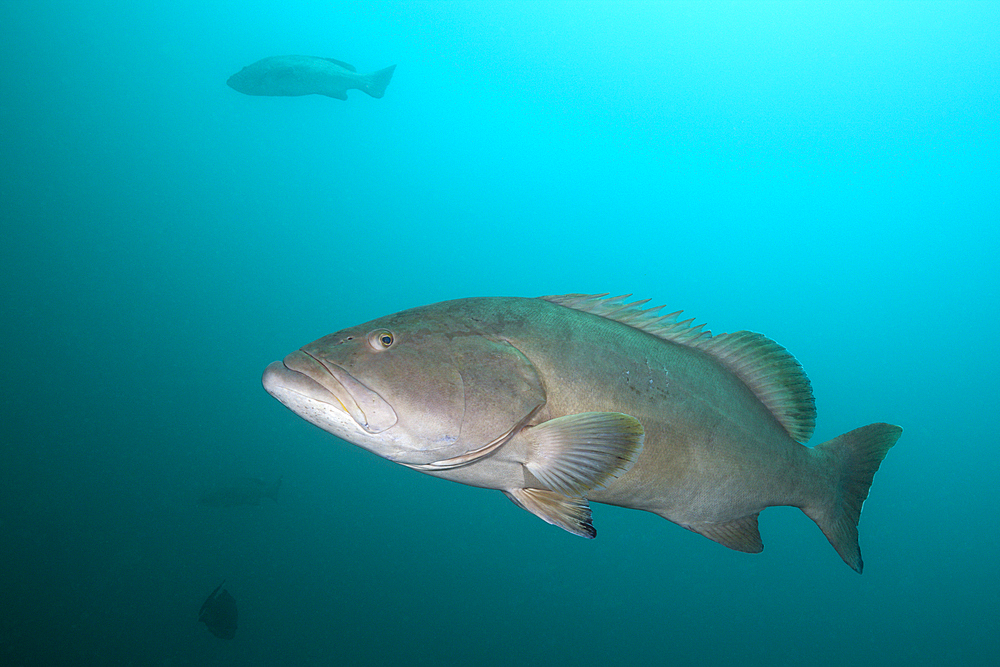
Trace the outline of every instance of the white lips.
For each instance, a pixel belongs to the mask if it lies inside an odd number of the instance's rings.
[[[332,406],[348,414],[356,424],[369,433],[377,434],[393,426],[397,420],[397,415],[390,405],[377,393],[355,378],[340,366],[319,360],[306,352],[298,351],[287,356],[283,362],[273,362],[265,369],[262,382],[266,390],[299,415],[315,423],[316,419],[303,413],[317,410],[316,402]],[[289,396],[290,391],[300,398]]]
[[[282,401],[280,394],[292,392],[315,401],[329,404],[347,412],[340,400],[324,387],[302,373],[288,369],[282,362],[274,361],[266,367],[262,377],[262,383],[266,391]]]
[[[280,362],[273,362],[265,369],[262,379],[262,383],[266,391],[297,415],[312,424],[339,437],[352,440],[365,432],[346,410],[340,400],[324,387],[304,374],[287,368]]]

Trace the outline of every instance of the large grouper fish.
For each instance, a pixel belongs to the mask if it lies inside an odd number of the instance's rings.
[[[241,93],[258,96],[299,96],[315,94],[347,101],[347,90],[358,89],[375,98],[382,98],[395,70],[395,65],[367,74],[360,74],[353,65],[335,59],[310,56],[290,55],[267,57],[244,67],[227,80],[227,85]]]
[[[885,423],[867,425],[811,448],[804,446],[815,428],[815,406],[810,384],[800,365],[784,348],[760,334],[747,331],[714,335],[674,313],[667,315],[625,297],[575,294],[534,298],[467,298],[414,308],[325,336],[265,368],[263,387],[299,416],[340,438],[415,470],[470,485],[503,491],[516,505],[580,537],[595,537],[588,501],[650,511],[730,548],[752,554],[763,550],[757,515],[768,506],[799,507],[816,522],[845,562],[859,573],[863,570],[856,526],[876,470],[903,430]]]

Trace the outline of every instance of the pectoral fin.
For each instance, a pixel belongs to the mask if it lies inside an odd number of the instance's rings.
[[[644,435],[643,425],[632,416],[624,414],[591,412],[559,417],[526,429],[520,435],[528,440],[526,459],[523,464],[543,485],[566,496],[582,496],[592,489],[602,487],[612,478],[616,477],[629,469],[641,451]]]
[[[596,530],[592,524],[591,513],[587,499],[580,497],[570,497],[554,492],[541,489],[523,488],[503,491],[516,505],[534,514],[548,523],[555,525],[571,533],[590,539],[596,537]]]

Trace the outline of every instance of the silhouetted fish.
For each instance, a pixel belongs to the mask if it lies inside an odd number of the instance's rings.
[[[393,75],[395,65],[369,74],[358,74],[353,65],[332,59],[310,56],[289,55],[265,58],[243,68],[228,79],[227,84],[235,90],[248,95],[265,96],[298,96],[316,94],[346,100],[348,89],[359,89],[376,98],[381,98]]]
[[[277,481],[269,485],[262,480],[255,478],[243,478],[235,481],[232,485],[204,493],[199,499],[200,504],[213,507],[232,507],[246,505],[260,505],[262,498],[267,497],[277,503],[277,495],[281,482],[280,476]]]
[[[223,582],[210,594],[201,607],[199,613],[199,621],[204,622],[211,633],[219,638],[228,639],[233,639],[237,628],[237,609],[235,600],[228,591],[222,589]]]

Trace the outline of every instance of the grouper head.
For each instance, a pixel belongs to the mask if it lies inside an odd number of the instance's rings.
[[[417,466],[448,461],[462,461],[513,436],[545,402],[544,391],[533,365],[516,347],[482,326],[482,320],[464,312],[462,302],[449,302],[403,312],[331,334],[305,346],[264,369],[263,388],[299,416],[342,439],[362,447],[392,461]]]
[[[248,67],[243,67],[240,71],[233,74],[227,81],[227,85],[237,91],[245,94],[252,95],[256,94],[260,84],[256,83],[259,78],[253,70],[251,65]]]

